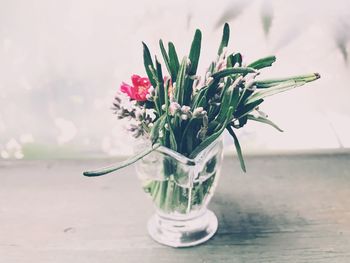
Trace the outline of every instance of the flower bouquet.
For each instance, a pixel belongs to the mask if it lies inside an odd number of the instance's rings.
[[[260,70],[271,66],[276,60],[275,56],[264,57],[248,64],[243,63],[241,54],[237,52],[229,53],[227,47],[229,40],[229,24],[224,24],[223,34],[216,58],[210,65],[202,78],[196,73],[200,56],[202,35],[200,30],[196,30],[189,54],[180,61],[173,43],[169,42],[167,50],[162,41],[159,41],[160,49],[167,72],[166,74],[157,57],[153,60],[147,45],[143,42],[143,59],[147,77],[131,76],[132,86],[123,82],[114,102],[114,109],[119,119],[127,118],[131,121],[129,130],[141,142],[134,157],[117,164],[97,170],[84,172],[84,176],[99,176],[112,172],[136,162],[137,172],[142,182],[144,191],[149,194],[155,204],[156,212],[148,224],[149,233],[158,242],[175,247],[193,246],[202,243],[215,234],[218,224],[215,214],[206,208],[213,194],[219,177],[222,158],[222,134],[226,129],[232,137],[242,170],[246,170],[241,148],[235,130],[243,127],[250,121],[265,123],[281,131],[259,108],[265,97],[289,90],[320,78],[319,74],[315,73],[299,76],[264,80],[260,80]]]

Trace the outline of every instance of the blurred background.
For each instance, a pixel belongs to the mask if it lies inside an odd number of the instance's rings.
[[[62,1],[33,0],[0,0],[0,159],[82,158],[130,155],[134,141],[125,130],[125,123],[118,120],[111,110],[114,95],[122,81],[129,82],[132,74],[144,75],[141,41],[145,41],[153,53],[159,54],[158,39],[174,41],[180,56],[187,55],[195,28],[200,28],[203,33],[203,45],[201,57],[201,73],[215,57],[224,22],[228,22],[231,27],[230,51],[240,51],[247,62],[269,55],[277,55],[277,61],[272,68],[265,69],[261,76],[268,78],[319,72],[322,78],[316,82],[266,100],[261,109],[286,132],[280,133],[267,125],[250,123],[239,131],[243,152],[248,153],[336,150],[350,147],[350,106],[349,102],[350,86],[349,54],[350,50],[350,2],[346,0],[321,1],[233,0],[202,1],[198,0],[163,1],[159,0],[137,1],[88,0]],[[232,143],[227,139],[227,151],[233,150]]]

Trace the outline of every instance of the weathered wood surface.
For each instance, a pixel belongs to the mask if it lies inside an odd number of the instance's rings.
[[[216,236],[205,244],[197,247],[184,249],[172,249],[153,242],[146,234],[146,222],[153,210],[150,202],[141,191],[139,183],[132,168],[128,168],[116,175],[94,178],[85,178],[80,174],[84,169],[103,165],[110,162],[106,160],[92,161],[40,161],[0,162],[0,263],[45,262],[87,262],[106,263],[129,262],[312,262],[350,262],[350,154],[337,155],[315,155],[251,157],[247,159],[248,174],[241,173],[237,161],[226,158],[221,179],[211,206],[219,219],[219,230]]]

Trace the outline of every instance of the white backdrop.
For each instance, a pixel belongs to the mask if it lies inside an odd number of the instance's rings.
[[[187,54],[194,30],[198,27],[203,31],[202,70],[213,59],[221,36],[221,27],[226,20],[231,25],[231,38],[230,49],[242,52],[247,62],[274,53],[278,59],[273,68],[263,73],[266,77],[292,75],[319,71],[323,77],[318,82],[267,100],[262,109],[287,132],[280,134],[268,126],[251,124],[240,132],[241,143],[246,152],[264,152],[274,150],[294,150],[350,147],[349,67],[347,63],[350,37],[350,2],[346,0],[320,1],[290,1],[264,0],[171,1],[151,0],[147,1],[67,0],[56,1],[38,0],[0,0],[0,158],[19,158],[84,157],[114,155],[126,155],[131,153],[133,140],[124,130],[122,123],[115,118],[110,109],[114,94],[122,81],[128,81],[131,74],[145,75],[143,70],[141,41],[148,43],[152,51],[158,53],[158,38],[175,42],[179,54]]]

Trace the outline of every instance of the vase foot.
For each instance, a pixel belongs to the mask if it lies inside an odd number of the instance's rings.
[[[148,223],[148,231],[151,237],[156,241],[161,244],[173,247],[188,247],[198,245],[205,242],[211,238],[216,232],[218,227],[218,222],[217,218],[213,212],[207,209],[205,212],[198,216],[188,219],[173,219],[156,214],[151,217]]]

